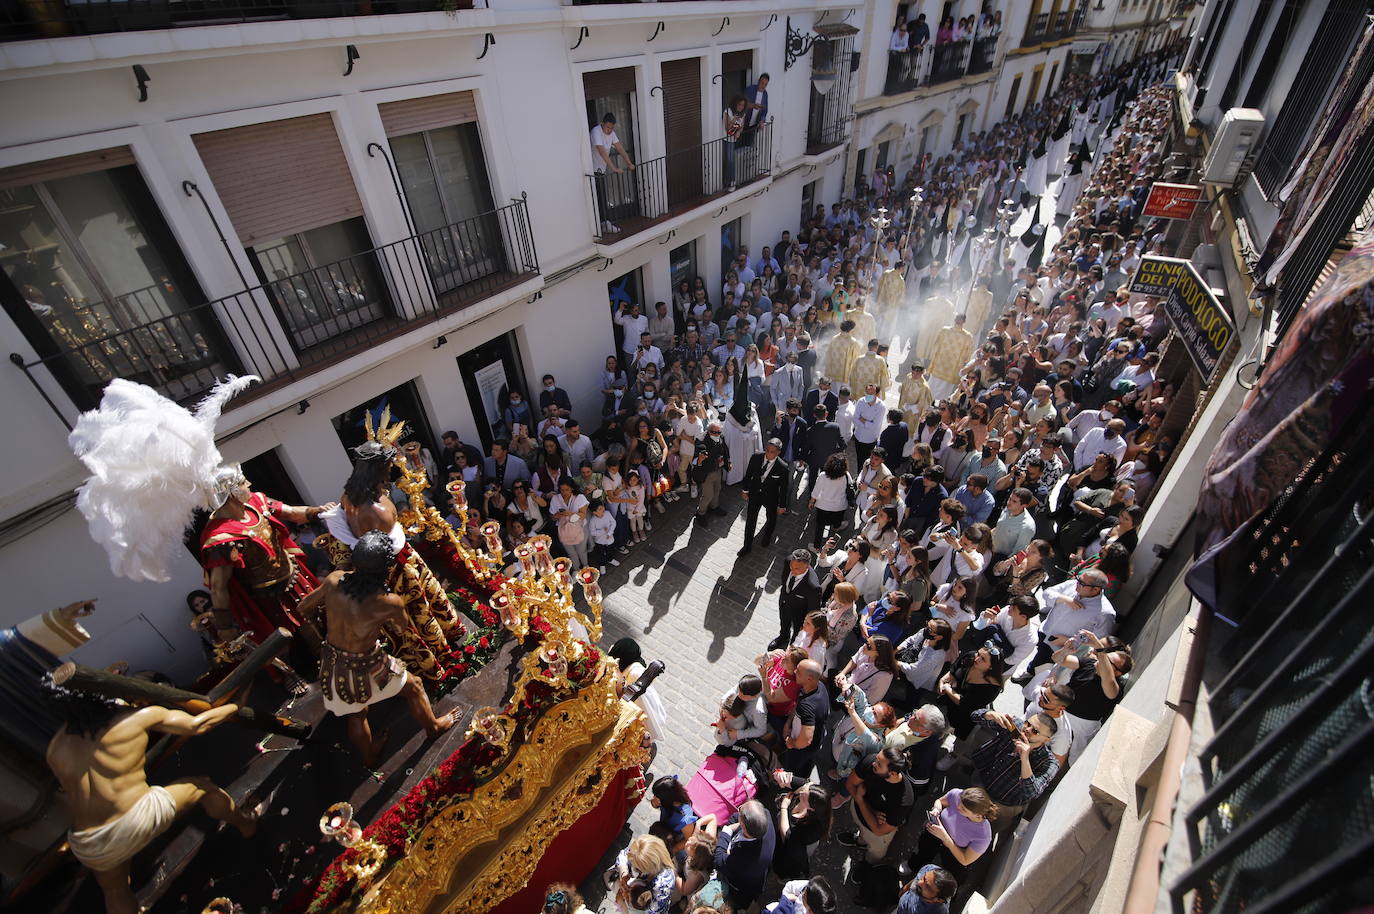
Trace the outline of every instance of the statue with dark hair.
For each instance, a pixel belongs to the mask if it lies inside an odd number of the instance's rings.
[[[390,537],[380,531],[370,531],[358,539],[351,553],[353,569],[341,578],[340,587],[349,597],[360,601],[379,593],[391,593],[387,580],[395,563],[396,553],[392,545]]]
[[[385,497],[389,501],[388,491],[391,479],[391,471],[398,453],[394,448],[388,448],[374,441],[368,441],[352,450],[356,458],[352,472],[344,485],[344,497],[349,505],[357,508],[375,504]]]
[[[404,662],[383,650],[378,637],[408,622],[406,601],[392,590],[390,578],[397,565],[397,552],[391,536],[380,531],[368,531],[359,537],[350,551],[350,571],[335,570],[301,604],[301,611],[312,620],[323,609],[328,637],[321,654],[320,679],[325,709],[345,719],[349,738],[361,753],[364,764],[372,769],[380,760],[386,737],[374,738],[367,717],[368,706],[398,695],[405,699],[412,717],[433,737],[455,725],[457,710],[437,719],[420,679],[410,674]]]
[[[56,716],[63,720],[66,732],[92,739],[109,726],[116,716],[132,709],[119,700],[98,694],[69,688],[57,684],[50,673],[45,673],[40,682],[43,701]]]
[[[449,657],[467,634],[463,623],[448,601],[447,593],[431,569],[407,541],[398,510],[388,490],[400,453],[394,443],[402,427],[383,424],[372,439],[353,449],[356,459],[338,506],[321,516],[328,532],[316,538],[315,545],[326,553],[335,569],[356,571],[359,544],[369,533],[389,542],[390,550],[381,582],[404,603],[406,613],[385,623],[384,634],[404,668],[424,682],[436,685],[444,678]],[[366,573],[347,587],[377,586]]]
[[[211,817],[236,827],[245,838],[254,834],[260,809],[245,814],[225,791],[204,777],[185,777],[164,785],[149,785],[143,768],[152,732],[188,737],[204,733],[237,714],[238,705],[230,703],[193,715],[185,711],[157,706],[134,708],[105,697],[57,686],[49,675],[43,678],[44,701],[66,721],[47,747],[47,761],[63,790],[71,815],[72,827],[67,840],[73,855],[93,873],[104,894],[108,914],[132,914],[139,909],[129,883],[130,859],[197,804]]]

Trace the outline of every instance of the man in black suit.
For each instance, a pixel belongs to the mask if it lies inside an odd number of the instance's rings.
[[[812,420],[807,430],[805,456],[808,465],[806,490],[810,490],[814,484],[818,470],[829,456],[835,453],[844,451],[845,445],[838,424],[829,420],[829,413],[826,406],[822,404],[814,407]]]
[[[803,398],[802,415],[810,417],[814,415],[816,404],[824,405],[827,411],[827,415],[831,417],[835,416],[839,404],[837,393],[832,390],[832,383],[829,378],[822,376],[818,382],[819,386],[808,391]]]
[[[782,574],[779,602],[780,630],[778,636],[769,645],[770,650],[786,647],[796,635],[807,615],[821,608],[821,589],[819,579],[811,564],[812,554],[804,548],[795,550],[790,554],[788,563]]]
[[[887,425],[879,434],[878,445],[884,449],[886,467],[895,474],[899,473],[910,436],[909,429],[900,411],[891,409],[887,413]]]
[[[801,402],[793,397],[786,402],[786,411],[779,414],[779,418],[773,430],[773,435],[781,442],[782,448],[781,456],[791,467],[795,474],[805,462],[807,451],[807,435],[810,424],[801,416]]]
[[[791,486],[791,466],[781,458],[782,444],[776,437],[766,443],[763,454],[755,454],[750,459],[741,486],[741,494],[747,500],[745,538],[744,544],[736,555],[745,556],[751,551],[755,528],[760,511],[765,512],[765,522],[760,533],[761,547],[771,544],[776,518],[787,512]]]

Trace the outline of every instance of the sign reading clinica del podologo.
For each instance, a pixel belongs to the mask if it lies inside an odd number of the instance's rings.
[[[1188,260],[1150,255],[1143,258],[1130,284],[1130,292],[1154,296],[1164,299],[1168,316],[1204,379],[1210,379],[1222,355],[1234,337],[1235,329],[1230,317],[1193,265]]]

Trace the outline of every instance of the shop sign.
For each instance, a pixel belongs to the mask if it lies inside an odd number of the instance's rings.
[[[1205,380],[1211,377],[1236,331],[1231,318],[1191,262],[1183,259],[1150,255],[1143,258],[1129,286],[1131,292],[1163,298],[1170,321]]]

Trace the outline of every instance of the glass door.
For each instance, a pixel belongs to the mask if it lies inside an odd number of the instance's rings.
[[[414,225],[419,236],[437,292],[443,293],[506,268],[506,260],[485,166],[479,130],[474,122],[390,138],[390,145]]]
[[[614,131],[624,149],[638,166],[642,161],[637,149],[637,108],[635,94],[628,92],[586,99],[585,103],[588,127],[586,135],[589,139],[592,129],[600,124],[603,116],[609,112],[616,118]],[[607,171],[599,189],[604,194],[606,215],[610,222],[617,223],[640,214],[640,196],[637,172],[622,169],[620,174]],[[614,157],[619,166],[619,157]]]
[[[0,284],[0,300],[40,357],[61,356],[46,363],[78,407],[93,407],[107,381],[119,376],[147,384],[180,401],[205,391],[217,376],[237,367],[214,319],[207,311],[191,311],[203,298],[135,166],[131,165],[0,190],[0,260],[4,277]]]

